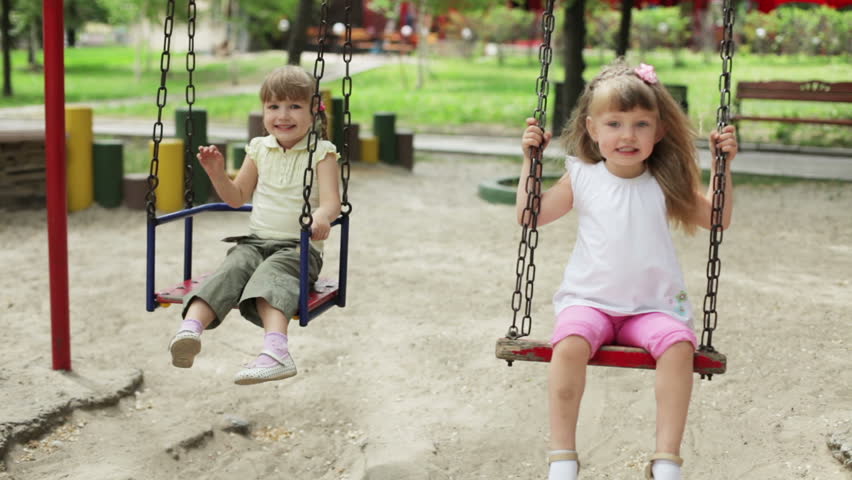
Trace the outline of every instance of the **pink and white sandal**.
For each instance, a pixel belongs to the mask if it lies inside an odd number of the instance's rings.
[[[264,350],[259,354],[269,357],[275,361],[276,365],[265,367],[250,366],[245,368],[235,375],[234,382],[239,385],[249,385],[271,381],[284,379],[297,375],[297,370],[291,355],[287,353],[283,356],[278,356],[273,352],[268,350]]]

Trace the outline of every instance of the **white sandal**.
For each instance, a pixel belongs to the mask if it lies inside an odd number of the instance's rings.
[[[646,467],[645,472],[645,478],[648,480],[652,480],[655,478],[653,476],[652,465],[655,460],[667,460],[677,464],[678,466],[682,466],[683,460],[680,456],[672,454],[659,452],[652,455]]]
[[[248,385],[277,380],[285,379],[297,375],[297,370],[295,364],[289,352],[282,357],[280,357],[273,352],[268,350],[263,350],[259,355],[264,355],[276,361],[276,365],[268,367],[258,367],[254,366],[245,368],[235,375],[234,382],[239,385]]]
[[[169,347],[169,352],[171,353],[173,366],[180,368],[190,368],[193,364],[195,356],[200,352],[201,348],[200,334],[190,330],[182,330],[177,332],[170,342]]]
[[[547,462],[549,466],[552,462],[563,461],[577,461],[577,472],[579,475],[580,468],[580,464],[577,452],[573,451],[555,450],[548,453],[547,458]]]

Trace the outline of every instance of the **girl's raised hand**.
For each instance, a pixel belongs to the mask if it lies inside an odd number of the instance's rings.
[[[709,144],[712,157],[715,158],[717,149],[720,149],[727,154],[727,161],[733,160],[738,151],[738,146],[735,127],[730,125],[724,127],[721,133],[714,130],[710,135]]]
[[[533,147],[539,147],[541,151],[544,151],[548,145],[552,137],[552,132],[545,132],[539,127],[535,118],[530,117],[526,119],[527,127],[524,131],[522,138],[522,149],[525,156],[529,154],[529,149]]]
[[[211,178],[216,178],[217,175],[224,175],[225,172],[224,157],[215,145],[211,145],[209,146],[199,146],[199,152],[197,155],[198,160],[204,169]]]

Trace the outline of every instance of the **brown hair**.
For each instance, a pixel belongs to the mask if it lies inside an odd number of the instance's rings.
[[[301,67],[293,65],[287,65],[275,69],[268,74],[261,85],[260,98],[263,103],[279,100],[305,101],[311,103],[316,87],[316,79]],[[322,139],[328,139],[328,121],[325,111],[321,109],[318,116],[320,121],[318,127]]]
[[[673,223],[691,234],[695,231],[694,215],[700,178],[696,148],[694,144],[695,132],[679,104],[659,81],[650,85],[637,75],[634,68],[628,66],[624,59],[619,58],[600,72],[585,88],[561,136],[566,151],[589,163],[595,163],[605,160],[587,128],[586,118],[591,114],[593,103],[597,110],[602,107],[620,111],[629,111],[640,108],[658,113],[663,134],[645,163],[650,172],[658,181],[665,196],[668,216]],[[596,98],[597,92],[606,93],[609,98]]]

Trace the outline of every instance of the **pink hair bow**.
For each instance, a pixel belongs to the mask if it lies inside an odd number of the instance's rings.
[[[325,106],[324,102],[320,101],[318,109],[321,113],[322,112],[326,110],[326,106]]]
[[[646,84],[653,85],[659,82],[653,66],[644,63],[640,63],[640,65],[634,69],[634,71],[638,77],[642,79]]]

